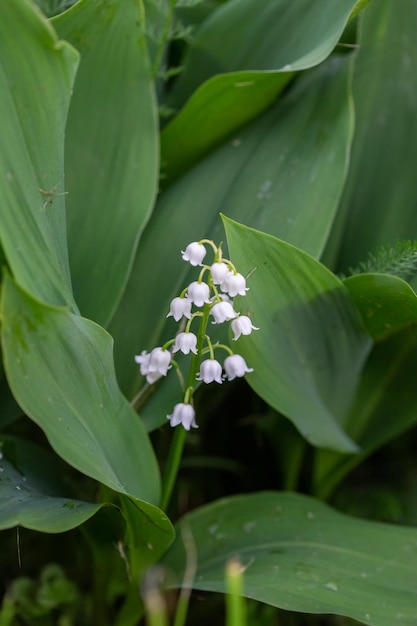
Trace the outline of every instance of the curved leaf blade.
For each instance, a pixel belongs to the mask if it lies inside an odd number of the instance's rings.
[[[5,368],[10,386],[19,404],[44,431],[52,446],[61,457],[77,469],[117,491],[156,504],[159,500],[159,472],[151,446],[141,422],[118,388],[114,372],[111,337],[99,326],[64,309],[52,308],[35,301],[21,290],[6,275],[2,297],[2,331]]]
[[[144,33],[144,17],[138,0],[80,0],[73,8],[54,19],[53,23],[60,35],[76,47],[82,55],[70,107],[66,131],[65,154],[68,218],[68,237],[71,272],[76,300],[84,316],[106,325],[118,303],[127,280],[138,241],[152,209],[157,190],[159,167],[157,110]]]
[[[67,254],[64,196],[63,138],[71,91],[78,63],[78,54],[70,45],[57,39],[55,32],[33,3],[25,0],[0,4],[0,133],[2,139],[0,147],[0,234],[2,248],[16,278],[23,287],[37,298],[55,305],[69,304],[76,311],[72,295]]]
[[[417,533],[415,529],[364,521],[341,514],[312,498],[296,494],[266,492],[222,499],[187,515],[180,522],[192,537],[197,551],[197,571],[192,587],[199,590],[225,592],[224,570],[229,559],[237,558],[244,568],[244,595],[284,609],[312,613],[328,613],[347,616],[373,626],[391,626],[397,622],[406,626],[414,626],[417,619]],[[182,581],[187,556],[179,532],[177,539],[163,560],[164,565],[178,575],[178,585]]]
[[[243,313],[250,312],[255,323],[261,330],[239,340],[235,347],[255,371],[246,378],[254,390],[273,407],[289,418],[306,438],[316,446],[336,449],[342,452],[356,452],[356,446],[341,428],[356,391],[360,373],[371,346],[370,338],[363,330],[360,319],[347,291],[339,279],[318,262],[302,251],[271,236],[243,226],[226,218],[224,222],[231,259],[244,276],[256,269],[251,276],[249,290],[244,300],[240,299],[236,309]]]
[[[184,62],[185,69],[176,84],[170,103],[178,104],[183,103],[202,82],[212,76],[220,73],[251,70],[279,70],[284,72],[302,70],[318,64],[328,56],[339,39],[357,0],[342,0],[337,3],[326,0],[319,4],[304,0],[299,0],[295,3],[290,0],[266,0],[260,5],[249,0],[232,0],[222,5],[203,22],[197,31],[188,55]]]

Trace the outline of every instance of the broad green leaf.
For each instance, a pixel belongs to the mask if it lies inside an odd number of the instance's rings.
[[[75,296],[83,314],[102,324],[107,323],[120,298],[126,282],[139,237],[151,211],[157,188],[158,168],[158,132],[155,99],[145,41],[143,17],[140,3],[136,0],[80,0],[73,8],[52,20],[60,35],[72,43],[82,55],[74,87],[66,130],[65,159],[68,217],[68,232],[70,263]]]
[[[324,0],[319,4],[306,0],[264,0],[261,4],[248,0],[231,0],[218,8],[202,23],[196,33],[188,55],[184,61],[185,69],[176,84],[171,101],[181,105],[203,81],[216,74],[246,70],[280,70],[284,72],[302,70],[320,63],[330,54],[340,37],[356,0],[341,0],[335,3],[330,0]]]
[[[181,111],[162,132],[161,139],[162,162],[165,186],[221,142],[268,107],[282,90],[297,70],[303,70],[318,64],[328,56],[340,37],[354,2],[331,3],[323,13],[323,5],[304,1],[293,3],[284,0],[263,2],[262,7],[252,2],[239,0],[227,4],[215,11],[202,25],[185,61],[185,69],[174,90],[174,95],[169,102],[174,105],[185,100],[184,89],[190,98]],[[200,86],[203,79],[208,79]]]
[[[415,197],[415,163],[417,159],[417,73],[417,43],[414,27],[417,20],[417,4],[412,0],[405,0],[395,3],[390,0],[379,0],[371,3],[364,11],[353,83],[353,92],[356,115],[356,129],[348,178],[335,231],[329,245],[329,257],[344,272],[347,268],[365,260],[369,252],[386,243],[395,243],[397,239],[417,239],[417,217]]]
[[[119,492],[153,503],[159,503],[159,478],[157,464],[150,444],[141,422],[118,388],[115,376],[112,355],[112,339],[105,331],[94,323],[62,309],[49,307],[34,300],[20,289],[6,275],[2,297],[2,332],[5,368],[10,386],[21,407],[44,431],[56,452],[72,466]]]
[[[370,338],[363,330],[359,316],[343,283],[317,261],[301,250],[271,236],[224,219],[224,223],[231,259],[240,272],[246,275],[250,273],[250,288],[244,300],[240,297],[235,310],[252,315],[254,323],[260,330],[238,340],[235,350],[242,354],[254,372],[247,376],[248,382],[258,395],[291,420],[305,438],[316,446],[330,448],[343,452],[356,452],[356,446],[342,429],[359,380],[360,373],[371,346]]]
[[[67,256],[64,198],[63,139],[69,100],[78,63],[78,54],[70,45],[59,40],[47,21],[30,0],[17,0],[0,4],[0,137],[0,237],[3,250],[16,280],[35,297],[54,305],[69,304],[75,311],[76,307],[72,297]]]
[[[283,609],[311,613],[327,613],[347,616],[372,626],[391,626],[398,623],[404,626],[414,626],[417,622],[417,529],[365,521],[344,515],[309,497],[287,493],[265,492],[221,499],[185,516],[180,522],[186,537],[190,536],[196,550],[196,572],[194,581],[184,583],[198,590],[225,592],[224,574],[226,563],[231,559],[238,559],[243,567],[244,595]],[[179,531],[177,539],[162,562],[177,575],[177,585],[182,585],[187,554]]]
[[[38,446],[26,441],[20,441],[10,438],[1,438],[0,483],[0,530],[18,525],[34,530],[51,533],[58,533],[67,531],[83,523],[100,510],[103,505],[85,502],[75,499],[62,496],[63,488],[60,479],[62,468],[59,463]]]
[[[195,91],[179,114],[161,132],[161,150],[162,184],[166,187],[224,140],[260,114],[273,102],[292,77],[294,73],[286,72],[239,72],[213,76]]]
[[[343,456],[327,451],[317,451],[314,478],[316,493],[327,498],[340,481],[355,467],[374,451],[417,424],[417,400],[415,390],[415,374],[417,366],[417,323],[412,326],[408,326],[374,346],[363,372],[357,396],[345,422],[346,432],[361,446],[361,454],[353,456]]]
[[[0,530],[19,525],[33,530],[50,533],[64,532],[85,522],[100,511],[99,519],[93,521],[89,532],[92,533],[93,548],[104,554],[110,542],[123,541],[126,534],[129,549],[130,577],[137,583],[146,568],[158,560],[173,539],[173,529],[166,515],[160,510],[149,504],[121,495],[121,509],[113,504],[87,502],[68,497],[68,488],[65,483],[66,467],[63,462],[35,444],[13,437],[2,437],[0,441],[1,456],[0,463]],[[101,566],[108,567],[105,557]]]
[[[379,274],[361,274],[345,279],[344,283],[361,314],[365,325],[368,331],[377,342],[393,334],[403,328],[417,323],[417,296],[408,283],[401,279],[394,276]]]
[[[415,392],[415,372],[417,365],[417,296],[406,282],[394,276],[378,274],[363,274],[347,278],[344,283],[360,311],[367,330],[377,342],[364,368],[357,396],[344,425],[346,431],[361,447],[361,454],[353,456],[339,455],[329,451],[317,451],[315,466],[315,485],[317,492],[327,498],[342,479],[375,450],[414,426],[417,422],[417,400]]]
[[[214,152],[163,193],[142,238],[124,297],[110,330],[115,339],[117,374],[123,389],[130,398],[136,393],[140,379],[137,366],[132,362],[135,351],[152,348],[176,332],[172,320],[165,320],[170,301],[196,276],[180,258],[180,251],[191,241],[206,237],[221,241],[224,237],[218,215],[222,212],[285,239],[317,256],[322,250],[331,227],[345,179],[353,124],[349,93],[350,66],[345,62],[331,61],[312,71],[300,80],[295,89],[284,99],[241,132],[237,137]]]

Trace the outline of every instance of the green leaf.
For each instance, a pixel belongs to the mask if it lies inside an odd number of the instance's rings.
[[[2,295],[2,332],[5,368],[11,389],[22,408],[44,431],[56,452],[72,466],[119,492],[153,503],[159,502],[159,481],[158,468],[151,446],[141,422],[118,388],[115,376],[112,355],[112,339],[101,327],[64,309],[48,307],[34,300],[20,289],[6,275]]]
[[[85,502],[75,499],[62,496],[63,486],[60,480],[62,473],[61,464],[55,460],[41,448],[27,441],[20,441],[13,438],[2,437],[1,445],[0,476],[0,530],[19,525],[34,530],[51,533],[58,533],[67,531],[83,523],[99,511],[103,505]]]
[[[192,95],[181,111],[161,132],[161,150],[162,184],[166,187],[223,141],[270,106],[292,77],[293,73],[238,72],[214,76],[201,85]]]
[[[83,314],[104,325],[108,322],[120,298],[126,282],[139,237],[150,214],[157,190],[158,168],[158,134],[156,106],[145,41],[143,15],[138,0],[81,0],[72,9],[52,20],[61,37],[69,40],[81,53],[81,61],[74,88],[66,131],[65,159],[68,217],[68,235],[71,272],[76,300]]]
[[[417,530],[365,521],[346,516],[311,498],[295,494],[267,492],[226,498],[206,506],[185,516],[180,523],[195,544],[197,569],[194,582],[184,584],[198,590],[225,592],[224,568],[231,558],[238,559],[243,566],[244,592],[246,596],[284,609],[310,613],[327,613],[347,616],[372,626],[391,626],[397,622],[407,626],[413,626],[417,621]],[[163,561],[164,565],[178,575],[177,586],[182,583],[187,556],[179,531],[178,537]]]
[[[297,71],[306,69],[320,63],[327,57],[341,35],[353,2],[331,3],[323,13],[323,5],[306,2],[290,3],[286,0],[263,2],[262,7],[247,1],[230,2],[217,10],[204,23],[197,35],[185,64],[185,70],[174,89],[174,96],[168,101],[170,105],[177,105],[176,96],[182,104],[185,98],[184,89],[190,98],[181,111],[163,131],[161,137],[161,144],[164,184],[168,184],[222,141],[258,115],[270,105]],[[207,79],[202,85],[198,86],[202,79]],[[334,15],[329,18],[329,10]]]
[[[63,462],[35,444],[13,437],[2,436],[0,442],[1,455],[0,462],[0,530],[18,525],[41,532],[54,533],[64,532],[84,523],[99,511],[99,518],[91,521],[87,532],[92,534],[92,549],[98,552],[96,558],[104,558],[100,568],[109,567],[109,554],[103,556],[109,548],[109,543],[123,542],[125,533],[127,537],[130,576],[136,585],[146,568],[158,560],[172,541],[174,533],[172,526],[163,511],[149,504],[121,494],[121,509],[113,504],[86,502],[66,496],[68,489],[65,481],[68,467]]]
[[[76,307],[72,296],[67,255],[64,199],[63,138],[69,101],[78,61],[78,54],[68,43],[57,40],[55,32],[30,0],[18,0],[0,4],[0,134],[2,138],[0,149],[0,237],[5,255],[19,284],[37,298],[54,305],[69,304],[74,311]]]
[[[222,211],[253,226],[258,227],[304,248],[313,255],[319,255],[325,244],[344,184],[353,124],[349,93],[350,63],[333,61],[324,64],[301,79],[294,90],[284,99],[241,132],[235,140],[224,145],[199,164],[161,195],[155,211],[143,235],[124,297],[109,332],[115,337],[117,372],[122,389],[131,397],[136,393],[141,378],[133,361],[134,353],[157,345],[175,332],[172,320],[166,321],[170,301],[196,276],[180,258],[180,251],[191,241],[206,237],[221,241],[224,237],[218,215]]]
[[[289,418],[308,441],[317,446],[331,448],[344,452],[356,452],[356,446],[341,428],[356,391],[360,373],[371,346],[370,338],[365,333],[348,292],[340,280],[318,262],[302,251],[271,236],[240,225],[226,218],[224,222],[231,259],[242,274],[246,275],[252,272],[249,283],[250,287],[244,301],[240,298],[235,310],[252,315],[254,324],[261,329],[240,339],[235,348],[255,370],[246,379],[256,392],[274,408]]]
[[[374,340],[379,341],[412,324],[417,324],[417,296],[408,283],[399,278],[393,276],[380,274],[361,274],[347,278],[344,283],[361,314],[367,330]]]
[[[345,422],[346,432],[361,446],[361,454],[353,456],[343,456],[324,450],[317,451],[314,472],[315,492],[321,496],[328,498],[339,482],[355,467],[374,451],[417,424],[417,400],[415,390],[415,374],[417,366],[417,324],[404,328],[374,346],[363,372],[357,396]]]
[[[378,274],[362,274],[348,278],[344,282],[361,314],[367,330],[377,342],[363,370],[357,395],[345,423],[345,430],[361,447],[361,454],[353,456],[340,455],[329,451],[317,451],[315,462],[314,479],[317,494],[327,498],[341,480],[375,450],[414,426],[417,422],[417,400],[415,392],[415,374],[417,363],[417,296],[406,282],[393,276]]]
[[[261,5],[250,0],[232,0],[222,5],[205,20],[197,31],[188,55],[184,61],[185,69],[175,86],[173,96],[169,103],[182,104],[200,84],[212,76],[220,73],[250,70],[280,70],[284,72],[302,70],[320,63],[330,54],[340,37],[356,0],[341,0],[335,3],[330,0],[324,0],[319,4],[304,0],[264,0]]]
[[[353,82],[353,92],[356,115],[356,128],[349,174],[334,233],[327,253],[333,264],[343,271],[365,259],[370,251],[385,243],[394,243],[399,239],[417,239],[417,213],[415,209],[415,163],[417,159],[417,119],[415,114],[417,106],[417,44],[414,28],[417,18],[417,4],[412,0],[394,3],[389,0],[381,0],[371,3],[364,12]]]

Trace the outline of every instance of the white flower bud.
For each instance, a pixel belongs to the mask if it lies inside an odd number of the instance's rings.
[[[209,287],[206,283],[194,281],[188,286],[187,291],[188,295],[188,299],[196,305],[194,306],[201,307],[206,303],[210,302],[209,298],[210,292]]]
[[[206,249],[204,245],[197,242],[193,242],[186,246],[185,251],[181,251],[182,255],[182,259],[189,262],[193,266],[201,265],[202,261],[206,254]]]
[[[242,315],[232,320],[231,324],[231,328],[234,333],[234,340],[236,340],[242,335],[247,335],[251,334],[252,330],[259,330],[259,328],[254,326],[253,325],[250,318],[247,316]]]
[[[175,406],[172,414],[167,416],[167,419],[170,420],[170,424],[173,428],[181,423],[185,430],[189,431],[191,427],[198,428],[198,426],[195,421],[195,411],[191,404],[178,403]]]
[[[196,379],[207,383],[216,382],[222,385],[222,368],[221,364],[217,361],[213,359],[209,359],[203,361],[200,366],[200,372]]]
[[[226,292],[232,297],[234,297],[237,295],[245,296],[248,289],[246,286],[246,280],[243,275],[230,271],[226,276],[224,280],[221,285],[221,289]]]
[[[170,370],[171,353],[167,350],[162,349],[161,347],[157,347],[152,350],[149,360],[147,368],[147,374],[151,373],[156,372],[162,376],[166,376],[169,368]]]
[[[171,302],[170,307],[170,311],[166,317],[173,316],[175,321],[178,322],[183,316],[189,319],[191,318],[191,312],[192,302],[187,298],[175,297]]]
[[[184,354],[189,354],[190,351],[197,355],[196,343],[197,345],[197,339],[196,335],[191,332],[181,332],[176,336],[175,341],[173,348],[173,353],[180,351]]]
[[[212,280],[214,284],[219,285],[224,281],[229,271],[228,266],[223,262],[216,262],[211,266],[211,270]]]
[[[233,308],[232,303],[225,301],[214,304],[211,309],[210,312],[214,319],[214,323],[222,323],[230,320],[235,318],[238,314]]]
[[[238,377],[243,377],[247,373],[253,372],[253,368],[248,368],[248,367],[243,357],[237,354],[227,357],[224,362],[224,366],[227,378],[230,381]]]

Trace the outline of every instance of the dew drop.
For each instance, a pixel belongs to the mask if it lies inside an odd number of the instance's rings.
[[[208,531],[210,535],[215,535],[219,527],[219,525],[217,524],[213,524],[209,527]]]
[[[324,585],[325,587],[326,588],[332,591],[337,592],[338,590],[338,585],[334,582],[330,581]]]
[[[309,511],[308,513],[307,511],[307,518],[309,519],[313,519],[315,518],[315,514],[313,512]]]

